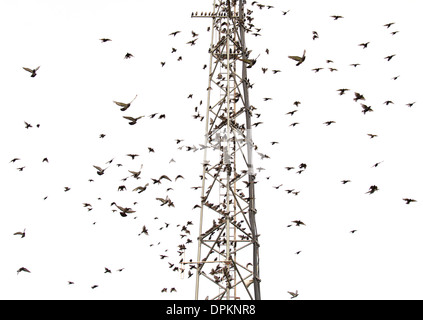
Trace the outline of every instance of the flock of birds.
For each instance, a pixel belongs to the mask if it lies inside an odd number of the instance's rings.
[[[344,96],[349,90],[353,92],[352,100],[360,105],[362,114],[366,115],[369,112],[374,112],[372,106],[368,103],[364,94],[351,88],[338,88],[337,95]],[[307,50],[304,49],[302,55],[289,55],[288,59],[293,60],[296,67],[302,68],[307,60]],[[387,29],[391,36],[395,36],[400,30],[395,30],[391,31],[396,22],[390,22],[379,26]],[[287,116],[293,117],[300,109],[301,101],[294,101],[293,105],[297,108],[284,113]],[[369,186],[367,191],[363,190],[363,194],[372,195],[380,190],[378,186],[373,184]],[[263,74],[271,70],[273,74],[281,73],[281,69],[273,68],[273,69],[268,66],[262,66],[261,70]],[[298,227],[307,225],[302,221],[299,219],[291,221],[286,227],[294,226]],[[402,197],[402,200],[407,206],[418,201],[411,197]],[[319,32],[312,30],[311,35],[312,41],[318,41],[319,37]],[[364,50],[368,48],[371,42],[367,41],[356,44]],[[380,57],[389,62],[397,56],[395,53]],[[298,166],[297,174],[301,174],[308,166],[303,163]],[[299,296],[298,290],[293,291],[288,291],[291,300]],[[343,15],[333,15],[329,17],[336,21],[344,19]],[[300,191],[292,189],[284,189],[289,194],[298,195]],[[329,120],[322,123],[326,126],[331,126],[337,122],[334,120]],[[259,9],[267,8],[274,9],[271,6],[261,5],[254,1]],[[379,136],[373,132],[366,135],[371,139],[375,139]],[[339,182],[343,185],[351,183],[351,179],[343,179]],[[322,67],[311,68],[311,71],[317,73],[325,68]],[[406,107],[410,108],[414,106],[416,101],[404,103]],[[355,62],[350,64],[350,67],[355,68],[360,67],[360,63]],[[395,103],[388,99],[382,103],[387,106]],[[372,164],[371,168],[377,168],[383,161]],[[300,124],[297,120],[288,125],[294,127]],[[280,183],[272,187],[279,190],[284,184]],[[339,70],[334,67],[328,67],[330,72],[336,72]],[[264,102],[273,100],[272,97],[263,97]],[[329,66],[335,62],[327,58],[326,62]],[[296,168],[292,166],[288,166],[284,168],[289,171]],[[287,15],[291,10],[282,11],[283,16]],[[357,232],[357,228],[349,231],[352,235]],[[263,121],[255,122],[255,126],[263,124]],[[399,75],[390,78],[394,81],[398,79]],[[269,55],[270,51],[267,47],[264,52]],[[272,145],[278,144],[278,141],[270,141]],[[266,169],[261,167],[256,170],[259,172]],[[261,158],[262,159],[271,157],[262,155]],[[301,253],[301,250],[295,252],[297,255]],[[256,114],[257,119],[262,115]],[[265,178],[269,180],[270,176]],[[261,35],[256,33],[256,36]]]
[[[128,153],[122,156],[118,164],[114,158],[102,164],[89,164],[98,177],[106,175],[114,168],[124,167],[124,174],[120,177],[121,181],[117,187],[112,187],[119,192],[132,192],[137,195],[136,200],[140,199],[138,195],[143,194],[149,189],[166,184],[165,194],[154,197],[157,202],[157,206],[171,209],[176,207],[175,202],[169,195],[178,182],[185,179],[182,174],[178,174],[174,177],[165,174],[155,177],[149,177],[147,182],[140,184],[139,180],[147,175],[143,170],[143,163],[139,160],[141,154]],[[193,243],[190,227],[194,224],[190,219],[183,223],[175,224],[174,229],[179,231],[181,242],[175,245],[175,254],[181,259],[170,262],[168,248],[164,250],[157,258],[167,262],[169,269],[180,274],[186,274],[185,253],[188,246]],[[123,118],[132,126],[137,125],[141,119],[145,118],[162,120],[166,118],[166,113],[153,113],[148,116],[144,115],[130,116],[125,113],[130,110],[138,96],[137,93],[130,102],[111,101],[111,104],[118,106]],[[134,201],[131,205],[110,201],[110,212],[118,214],[123,218],[131,217],[137,220],[137,207],[138,201]],[[339,88],[336,93],[342,96],[346,95],[348,91],[353,91],[353,100],[359,103],[363,114],[374,111],[366,101],[364,94],[355,91],[351,88]],[[203,145],[183,145],[184,138],[176,138],[175,143],[177,149],[193,152],[207,148]],[[297,67],[302,67],[307,58],[307,52],[304,48],[302,55],[290,55],[286,58],[293,61]],[[192,31],[188,41],[184,41],[184,45],[195,46],[199,38],[199,33]],[[137,236],[148,237],[152,231],[150,227],[143,223]],[[34,68],[22,67],[33,78],[39,76],[40,66]],[[253,0],[250,5],[254,8],[263,9],[275,9],[274,6],[265,5]],[[246,31],[256,37],[260,35],[260,29],[250,23]],[[294,117],[299,110],[300,100],[293,103],[296,109],[286,112],[287,116]],[[197,120],[203,121],[204,117],[196,105],[192,117]],[[293,221],[286,227],[297,226],[295,227],[306,226],[305,222],[298,219]],[[371,195],[380,190],[377,185],[371,185],[365,194]],[[307,163],[299,163],[296,173],[300,174],[307,169]],[[22,230],[14,232],[13,236],[26,238],[26,227]],[[81,206],[89,211],[94,210],[94,205],[84,201]],[[190,264],[187,273],[189,279],[194,273],[196,264]],[[418,201],[410,197],[402,197],[403,202],[408,205]],[[172,223],[164,221],[158,230],[168,230]],[[175,287],[163,287],[160,292],[178,292]],[[259,152],[257,146],[255,149],[261,160],[270,158],[269,155]],[[285,193],[297,196],[301,191],[288,188]],[[17,270],[17,275],[22,272],[31,273],[30,268],[23,266]],[[177,30],[167,34],[173,38],[177,38],[183,31]],[[99,38],[100,43],[106,45],[113,39],[107,38]],[[136,59],[135,55],[128,52],[122,57],[126,59]],[[312,31],[312,41],[318,41],[319,35],[317,31]],[[13,164],[22,162],[21,157],[15,157],[9,161]],[[370,41],[357,44],[365,50],[369,46]],[[298,290],[288,292],[292,299],[298,296]],[[131,165],[125,168],[123,164],[124,159],[131,159]],[[345,18],[340,15],[334,15],[329,17],[336,21]],[[384,57],[388,62],[395,58],[396,54],[391,54]],[[329,120],[322,123],[327,126],[335,124],[336,120]],[[25,121],[24,128],[28,130],[32,129],[33,125]],[[382,26],[389,29],[396,23],[390,22]],[[169,50],[172,55],[178,52],[178,48],[173,47]],[[24,165],[15,167],[17,171],[22,171],[27,167]],[[155,153],[154,147],[148,147],[147,154]],[[369,138],[373,139],[379,136],[374,133],[368,133]],[[291,14],[290,10],[282,11],[282,17]],[[294,166],[285,166],[286,171],[296,170]],[[339,181],[344,185],[352,182],[349,179]],[[105,267],[103,273],[112,273],[111,268]],[[270,68],[262,66],[261,71],[265,74]],[[66,185],[62,191],[69,192],[72,188]],[[317,73],[324,68],[319,67],[311,70]],[[389,99],[383,103],[387,105],[395,103]],[[405,106],[412,107],[417,102],[409,102]],[[300,123],[296,121],[290,124],[291,128],[296,126]],[[177,161],[172,157],[169,161],[169,166]],[[253,124],[255,128],[264,122],[258,121]],[[282,71],[278,69],[272,69],[273,75]],[[75,280],[69,280],[67,285],[75,285]],[[279,189],[284,185],[280,183],[272,188]],[[92,284],[91,289],[99,288],[99,284]],[[160,61],[161,67],[165,67],[167,61]],[[98,138],[104,139],[107,134],[101,133]],[[48,164],[50,160],[46,157],[41,161]],[[259,174],[266,168],[258,167],[257,170]],[[161,245],[159,243],[150,243],[150,247]],[[193,93],[189,93],[187,99],[193,99]],[[263,101],[271,101],[271,97],[264,97]],[[182,61],[183,57],[179,55],[175,60]],[[350,65],[355,68],[359,66],[358,62]],[[391,31],[392,35],[398,34],[399,30]],[[331,72],[337,72],[337,68],[329,68]],[[277,145],[279,141],[271,141],[271,145]],[[372,167],[378,167],[382,162],[377,162]],[[193,186],[192,189],[199,190],[200,186]],[[126,268],[119,268],[117,272],[122,272]],[[90,178],[88,182],[94,182],[95,178]],[[334,62],[328,59],[326,63],[330,64]],[[132,187],[128,186],[128,182],[133,182]],[[269,54],[270,50],[266,48],[265,53]],[[259,118],[260,114],[256,113],[253,115]],[[157,215],[153,220],[160,220]],[[208,66],[204,63],[203,70]],[[198,203],[193,209],[199,208]],[[40,123],[35,126],[40,129]],[[252,10],[247,10],[250,15]],[[206,32],[211,32],[209,27]],[[198,105],[202,106],[202,100]],[[356,233],[355,229],[350,233]],[[296,254],[302,252],[297,250]],[[48,196],[43,199],[47,200]]]

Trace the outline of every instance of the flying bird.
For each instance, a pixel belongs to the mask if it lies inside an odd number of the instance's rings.
[[[147,235],[148,235],[148,230],[145,225],[144,225],[140,234],[139,235],[143,234],[143,233]]]
[[[384,161],[382,161],[380,162],[375,163],[372,167],[376,167]]]
[[[383,59],[387,59],[387,61],[389,61],[397,54],[393,54],[388,56],[387,56]]]
[[[338,92],[339,90],[339,95],[343,95],[346,93],[344,92],[350,90],[351,89],[342,88],[337,90]]]
[[[195,42],[199,39],[197,38],[195,39],[194,39],[190,41],[189,41],[186,43],[191,45],[191,46],[195,45]]]
[[[136,95],[133,100],[128,103],[124,103],[115,101],[112,101],[117,105],[121,107],[120,111],[125,111],[130,107],[132,102],[137,98],[137,95]]]
[[[30,273],[30,270],[26,269],[28,268],[22,267],[17,270],[17,274],[18,274],[23,271],[24,272]]]
[[[410,204],[412,202],[417,202],[417,200],[409,198],[403,198],[403,200],[407,203],[405,204]]]
[[[139,120],[145,116],[140,116],[135,118],[133,117],[127,116],[123,116],[123,118],[124,118],[130,121],[129,122],[128,124],[131,125],[135,125],[137,122]]]
[[[328,126],[334,123],[337,123],[335,121],[329,120],[331,121],[327,121],[322,124],[326,124],[326,126]]]
[[[134,160],[136,156],[137,158],[139,155],[138,154],[128,153],[127,155],[129,158],[130,156],[132,160]]]
[[[298,295],[298,291],[297,289],[295,293],[293,292],[288,291],[288,292],[291,296],[291,299],[296,298],[299,294]]]
[[[124,57],[124,59],[128,59],[133,57],[134,56],[130,53],[126,53]]]
[[[38,68],[32,69],[25,67],[23,67],[23,69],[31,73],[31,77],[35,77],[37,74],[36,72],[39,70],[40,66],[36,67]]]
[[[371,187],[370,185],[369,191],[368,191],[365,193],[372,194],[377,191],[379,190],[377,186],[376,185],[372,185]]]
[[[371,106],[368,106],[364,104],[361,104],[362,108],[362,112],[365,114],[368,112],[373,112],[373,108],[372,110]]]
[[[168,35],[173,35],[174,37],[179,33],[182,31],[176,31],[171,33]]]
[[[134,213],[137,212],[131,209],[132,208],[124,207],[126,208],[117,205],[115,202],[114,205],[121,211],[119,212],[122,217],[126,217],[128,213]]]
[[[357,92],[353,93],[355,94],[355,98],[353,99],[356,103],[358,100],[365,100],[364,96],[361,94]]]
[[[295,221],[290,221],[296,224],[296,226],[304,225],[305,227],[305,223],[304,223],[300,220],[293,220]]]
[[[25,231],[27,230],[25,229],[22,231],[16,232],[12,235],[20,235],[22,239],[23,238],[24,238],[26,234]]]
[[[140,193],[144,192],[147,188],[149,184],[148,182],[145,186],[139,186],[133,189],[133,191],[138,191],[136,192]]]
[[[99,175],[103,175],[105,171],[107,168],[104,169],[98,166],[93,165],[93,167],[97,170],[97,174]]]
[[[303,63],[306,58],[305,53],[306,55],[306,50],[304,50],[302,57],[296,56],[288,56],[288,58],[292,59],[296,61],[297,61],[297,62],[296,66],[298,66]]]

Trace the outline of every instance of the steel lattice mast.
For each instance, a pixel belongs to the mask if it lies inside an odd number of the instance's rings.
[[[255,60],[250,58],[245,42],[246,25],[253,19],[244,13],[245,0],[214,0],[213,12],[197,14],[193,12],[192,17],[207,17],[212,19],[208,89],[204,150],[201,203],[199,228],[195,299],[236,299],[241,298],[260,299],[259,254],[259,245],[255,218],[256,214],[254,185],[255,179],[252,157],[253,146],[251,124],[252,106],[250,106],[248,90],[251,86],[247,77],[247,69],[255,65]],[[200,298],[200,278],[202,294]]]

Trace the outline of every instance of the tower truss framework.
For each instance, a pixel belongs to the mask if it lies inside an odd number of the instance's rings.
[[[255,60],[250,58],[245,42],[245,32],[251,24],[251,11],[244,13],[245,0],[214,0],[212,12],[198,14],[193,12],[192,17],[207,18],[212,19],[207,103],[205,119],[204,153],[200,217],[196,271],[195,299],[260,299],[259,246],[256,224],[255,192],[255,176],[253,164],[253,147],[251,123],[252,109],[249,100],[250,83],[247,77],[247,70],[255,64]]]

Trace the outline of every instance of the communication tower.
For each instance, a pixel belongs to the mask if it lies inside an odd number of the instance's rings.
[[[256,63],[255,59],[251,59],[245,41],[245,34],[252,26],[251,10],[244,12],[245,0],[213,0],[213,12],[192,13],[192,18],[208,18],[212,20],[211,31],[211,44],[209,50],[210,57],[205,120],[204,152],[197,260],[189,263],[196,265],[195,299],[251,299],[260,300],[259,245],[256,223],[255,190],[255,176],[253,164],[253,154],[254,144],[252,138],[251,118],[254,107],[250,105],[249,96],[250,83],[246,71]]]

